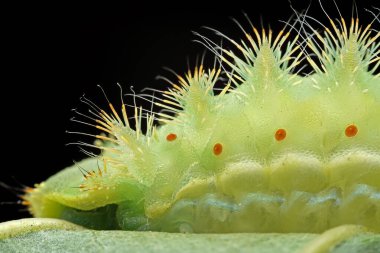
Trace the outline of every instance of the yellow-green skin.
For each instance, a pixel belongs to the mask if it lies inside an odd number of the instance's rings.
[[[328,29],[324,35],[318,35],[325,51],[318,50],[317,44],[310,39],[309,47],[319,57],[320,64],[298,49],[294,41],[287,44],[286,50],[281,51],[286,38],[279,36],[278,41],[264,34],[254,40],[250,35],[246,35],[249,46],[231,41],[246,58],[241,60],[235,53],[225,50],[220,60],[232,69],[225,90],[214,96],[213,87],[220,73],[216,69],[204,71],[202,65],[184,78],[180,77],[177,85],[163,93],[165,100],[155,103],[176,113],[175,117],[163,113],[158,115],[163,124],[156,128],[149,119],[147,135],[141,135],[141,110],[135,109],[135,131],[111,107],[111,113],[99,112],[103,119],[99,126],[108,129],[112,140],[99,144],[104,151],[101,156],[82,161],[78,166],[94,173],[84,178],[76,165],[61,171],[25,195],[25,199],[31,203],[30,210],[35,217],[61,218],[92,228],[106,228],[130,230],[150,230],[176,232],[322,232],[339,225],[348,224],[363,225],[376,232],[380,232],[380,77],[375,72],[379,62],[379,34],[363,27],[361,31],[354,21],[350,27],[335,31],[335,38]],[[292,73],[293,69],[304,55],[316,72],[304,77]],[[276,136],[277,129],[286,130],[286,137],[280,141]],[[358,131],[352,136],[346,133],[347,126],[355,126]],[[176,134],[175,140],[166,140],[169,134]],[[223,146],[221,152],[215,151],[215,144]],[[375,69],[369,69],[370,63],[375,65]]]

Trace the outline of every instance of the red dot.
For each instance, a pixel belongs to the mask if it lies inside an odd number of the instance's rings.
[[[275,134],[275,138],[277,141],[281,141],[285,139],[286,135],[286,130],[282,129],[278,129]]]
[[[222,153],[223,149],[223,148],[222,144],[218,143],[216,143],[213,148],[213,153],[216,155],[220,155]]]
[[[348,137],[354,137],[357,133],[358,132],[358,128],[354,125],[350,125],[346,127],[345,131],[345,135]]]
[[[177,137],[177,135],[173,133],[171,133],[167,135],[166,140],[169,141],[174,141]]]

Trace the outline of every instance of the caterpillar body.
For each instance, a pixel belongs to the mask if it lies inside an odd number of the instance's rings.
[[[104,133],[95,136],[98,140],[96,146],[102,151],[101,155],[89,158],[60,172],[34,188],[27,188],[23,198],[33,216],[61,218],[92,228],[181,232],[320,232],[342,224],[360,224],[380,233],[380,117],[379,32],[373,29],[371,24],[363,27],[356,18],[348,23],[342,18],[334,21],[330,19],[330,25],[320,32],[311,27],[312,35],[299,34],[293,39],[289,39],[289,31],[285,29],[276,34],[264,29],[260,31],[254,27],[244,33],[245,39],[237,42],[221,34],[235,47],[235,51],[222,48],[206,38],[203,42],[214,51],[218,60],[223,63],[221,68],[206,69],[202,64],[182,76],[167,90],[161,92],[162,97],[151,102],[166,110],[145,115],[142,108],[135,107],[132,124],[128,119],[126,107],[123,101],[120,111],[110,102],[108,111],[100,108],[88,100],[84,100],[91,108],[91,114],[85,119],[93,120],[92,124]],[[296,70],[307,61],[314,72],[302,77]],[[217,95],[213,88],[223,75],[226,85]],[[143,134],[142,121],[146,119],[147,129]],[[153,124],[158,119],[162,125]]]

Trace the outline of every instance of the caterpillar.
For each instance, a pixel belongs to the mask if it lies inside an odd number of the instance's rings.
[[[162,108],[161,112],[153,112],[135,105],[131,116],[122,98],[120,107],[108,101],[109,108],[101,108],[86,98],[81,99],[90,108],[88,113],[77,112],[83,122],[91,125],[102,133],[93,136],[96,140],[94,144],[79,142],[80,146],[98,148],[101,152],[100,156],[89,153],[90,157],[60,172],[32,188],[26,188],[23,202],[35,217],[61,218],[83,226],[97,229],[148,230],[174,232],[212,233],[235,232],[310,232],[319,233],[342,224],[359,224],[380,233],[380,115],[379,32],[372,27],[380,20],[377,13],[371,23],[363,26],[355,16],[351,20],[329,18],[329,24],[320,31],[307,22],[307,15],[296,17],[303,26],[297,31],[289,24],[277,34],[266,28],[259,29],[251,25],[247,31],[242,27],[244,39],[236,41],[221,33],[216,32],[235,48],[226,48],[199,34],[203,42],[215,55],[218,64],[209,68],[201,63],[184,75],[176,75],[177,80],[167,89],[152,97],[151,103]],[[304,66],[313,70],[305,75],[300,72]],[[219,91],[215,88],[220,81],[224,85]]]

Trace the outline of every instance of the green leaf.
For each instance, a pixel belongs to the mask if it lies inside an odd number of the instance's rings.
[[[379,252],[380,246],[380,234],[369,233],[362,226],[348,225],[342,226],[329,230],[322,234],[294,233],[254,233],[212,234],[190,234],[155,232],[109,231],[102,230],[98,231],[87,229],[62,220],[54,219],[33,218],[7,222],[0,224],[0,252],[124,252],[211,252],[215,253],[224,252],[258,252],[262,253],[271,252],[283,253],[290,252]]]

